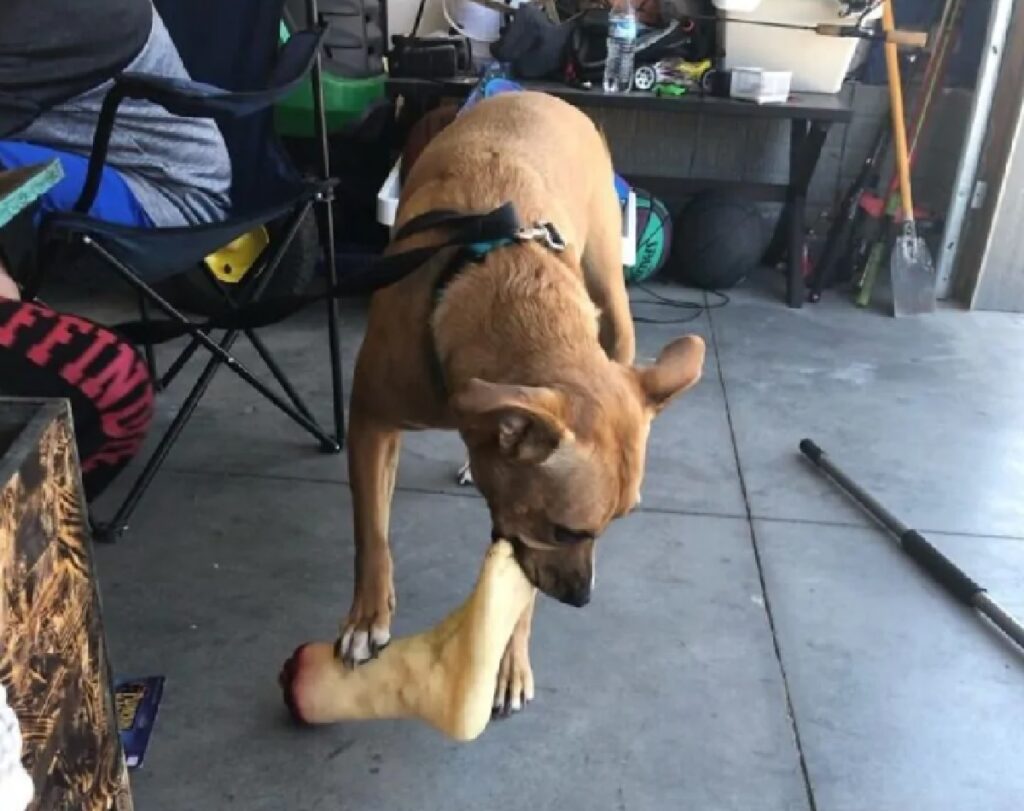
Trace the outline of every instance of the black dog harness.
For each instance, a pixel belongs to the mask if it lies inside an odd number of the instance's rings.
[[[449,210],[438,210],[419,215],[408,222],[392,237],[395,241],[437,229],[449,231],[449,238],[440,244],[412,250],[384,258],[376,266],[376,272],[396,281],[415,270],[439,251],[451,247],[459,248],[435,281],[433,292],[435,304],[449,283],[469,264],[479,262],[495,249],[511,245],[535,241],[556,252],[563,252],[566,244],[552,223],[542,222],[530,227],[521,226],[513,205],[507,203],[486,214],[465,214]]]
[[[564,241],[553,224],[549,222],[540,222],[531,227],[522,227],[512,203],[507,203],[486,214],[465,214],[449,210],[432,211],[416,217],[405,224],[393,237],[396,241],[418,234],[441,229],[448,231],[448,238],[439,244],[416,249],[383,258],[376,270],[397,281],[421,266],[440,251],[452,247],[458,248],[438,274],[432,286],[432,301],[435,309],[449,284],[468,266],[479,263],[492,251],[503,247],[530,242],[538,242],[554,252],[562,252],[566,248]],[[433,331],[428,324],[428,360],[435,383],[441,393],[448,393],[442,363],[436,347]]]

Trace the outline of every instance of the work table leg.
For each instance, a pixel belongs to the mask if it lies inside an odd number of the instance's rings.
[[[790,307],[798,308],[802,306],[806,294],[803,276],[803,259],[805,240],[805,213],[807,189],[813,176],[828,130],[828,125],[820,122],[809,122],[805,119],[795,119],[791,121],[789,177],[785,206],[765,255],[765,262],[776,265],[784,256],[787,262],[786,275],[786,300]]]

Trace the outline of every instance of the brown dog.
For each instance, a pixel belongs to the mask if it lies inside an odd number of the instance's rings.
[[[466,443],[474,480],[488,503],[496,536],[512,539],[520,565],[532,584],[556,599],[580,607],[588,602],[593,585],[595,540],[612,519],[625,515],[638,503],[650,420],[669,400],[699,380],[705,347],[700,337],[688,336],[669,344],[652,367],[633,368],[635,341],[621,262],[621,218],[607,146],[590,120],[570,105],[542,94],[514,93],[485,100],[430,141],[413,168],[403,190],[397,226],[430,211],[487,212],[511,200],[522,223],[552,222],[568,246],[560,253],[533,241],[497,248],[455,275],[435,302],[436,281],[453,254],[450,248],[399,282],[374,294],[356,368],[351,400],[348,453],[356,542],[355,593],[338,649],[349,664],[363,662],[389,641],[395,597],[387,532],[402,429],[457,429]],[[533,606],[532,600],[517,624],[502,664],[494,700],[508,709],[517,709],[534,694],[527,647]],[[391,254],[444,241],[437,231],[406,238],[388,248]]]

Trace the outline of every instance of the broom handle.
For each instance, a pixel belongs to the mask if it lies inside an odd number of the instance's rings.
[[[896,157],[900,181],[900,191],[905,221],[913,221],[914,210],[911,187],[908,149],[905,124],[903,98],[897,48],[896,44],[888,41],[884,44],[891,103],[891,110]],[[895,29],[893,6],[893,0],[883,0],[883,29],[889,33]]]

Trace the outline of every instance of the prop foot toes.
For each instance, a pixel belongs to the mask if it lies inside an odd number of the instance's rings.
[[[299,707],[296,694],[296,678],[301,668],[302,654],[307,645],[303,644],[296,648],[292,655],[285,662],[279,674],[278,683],[281,688],[284,702],[290,713],[292,718],[296,723],[304,725],[308,724]]]
[[[333,721],[332,703],[338,690],[343,688],[345,670],[335,657],[333,646],[328,643],[315,642],[301,645],[283,665],[279,678],[284,700],[295,722],[306,725],[320,724]]]

